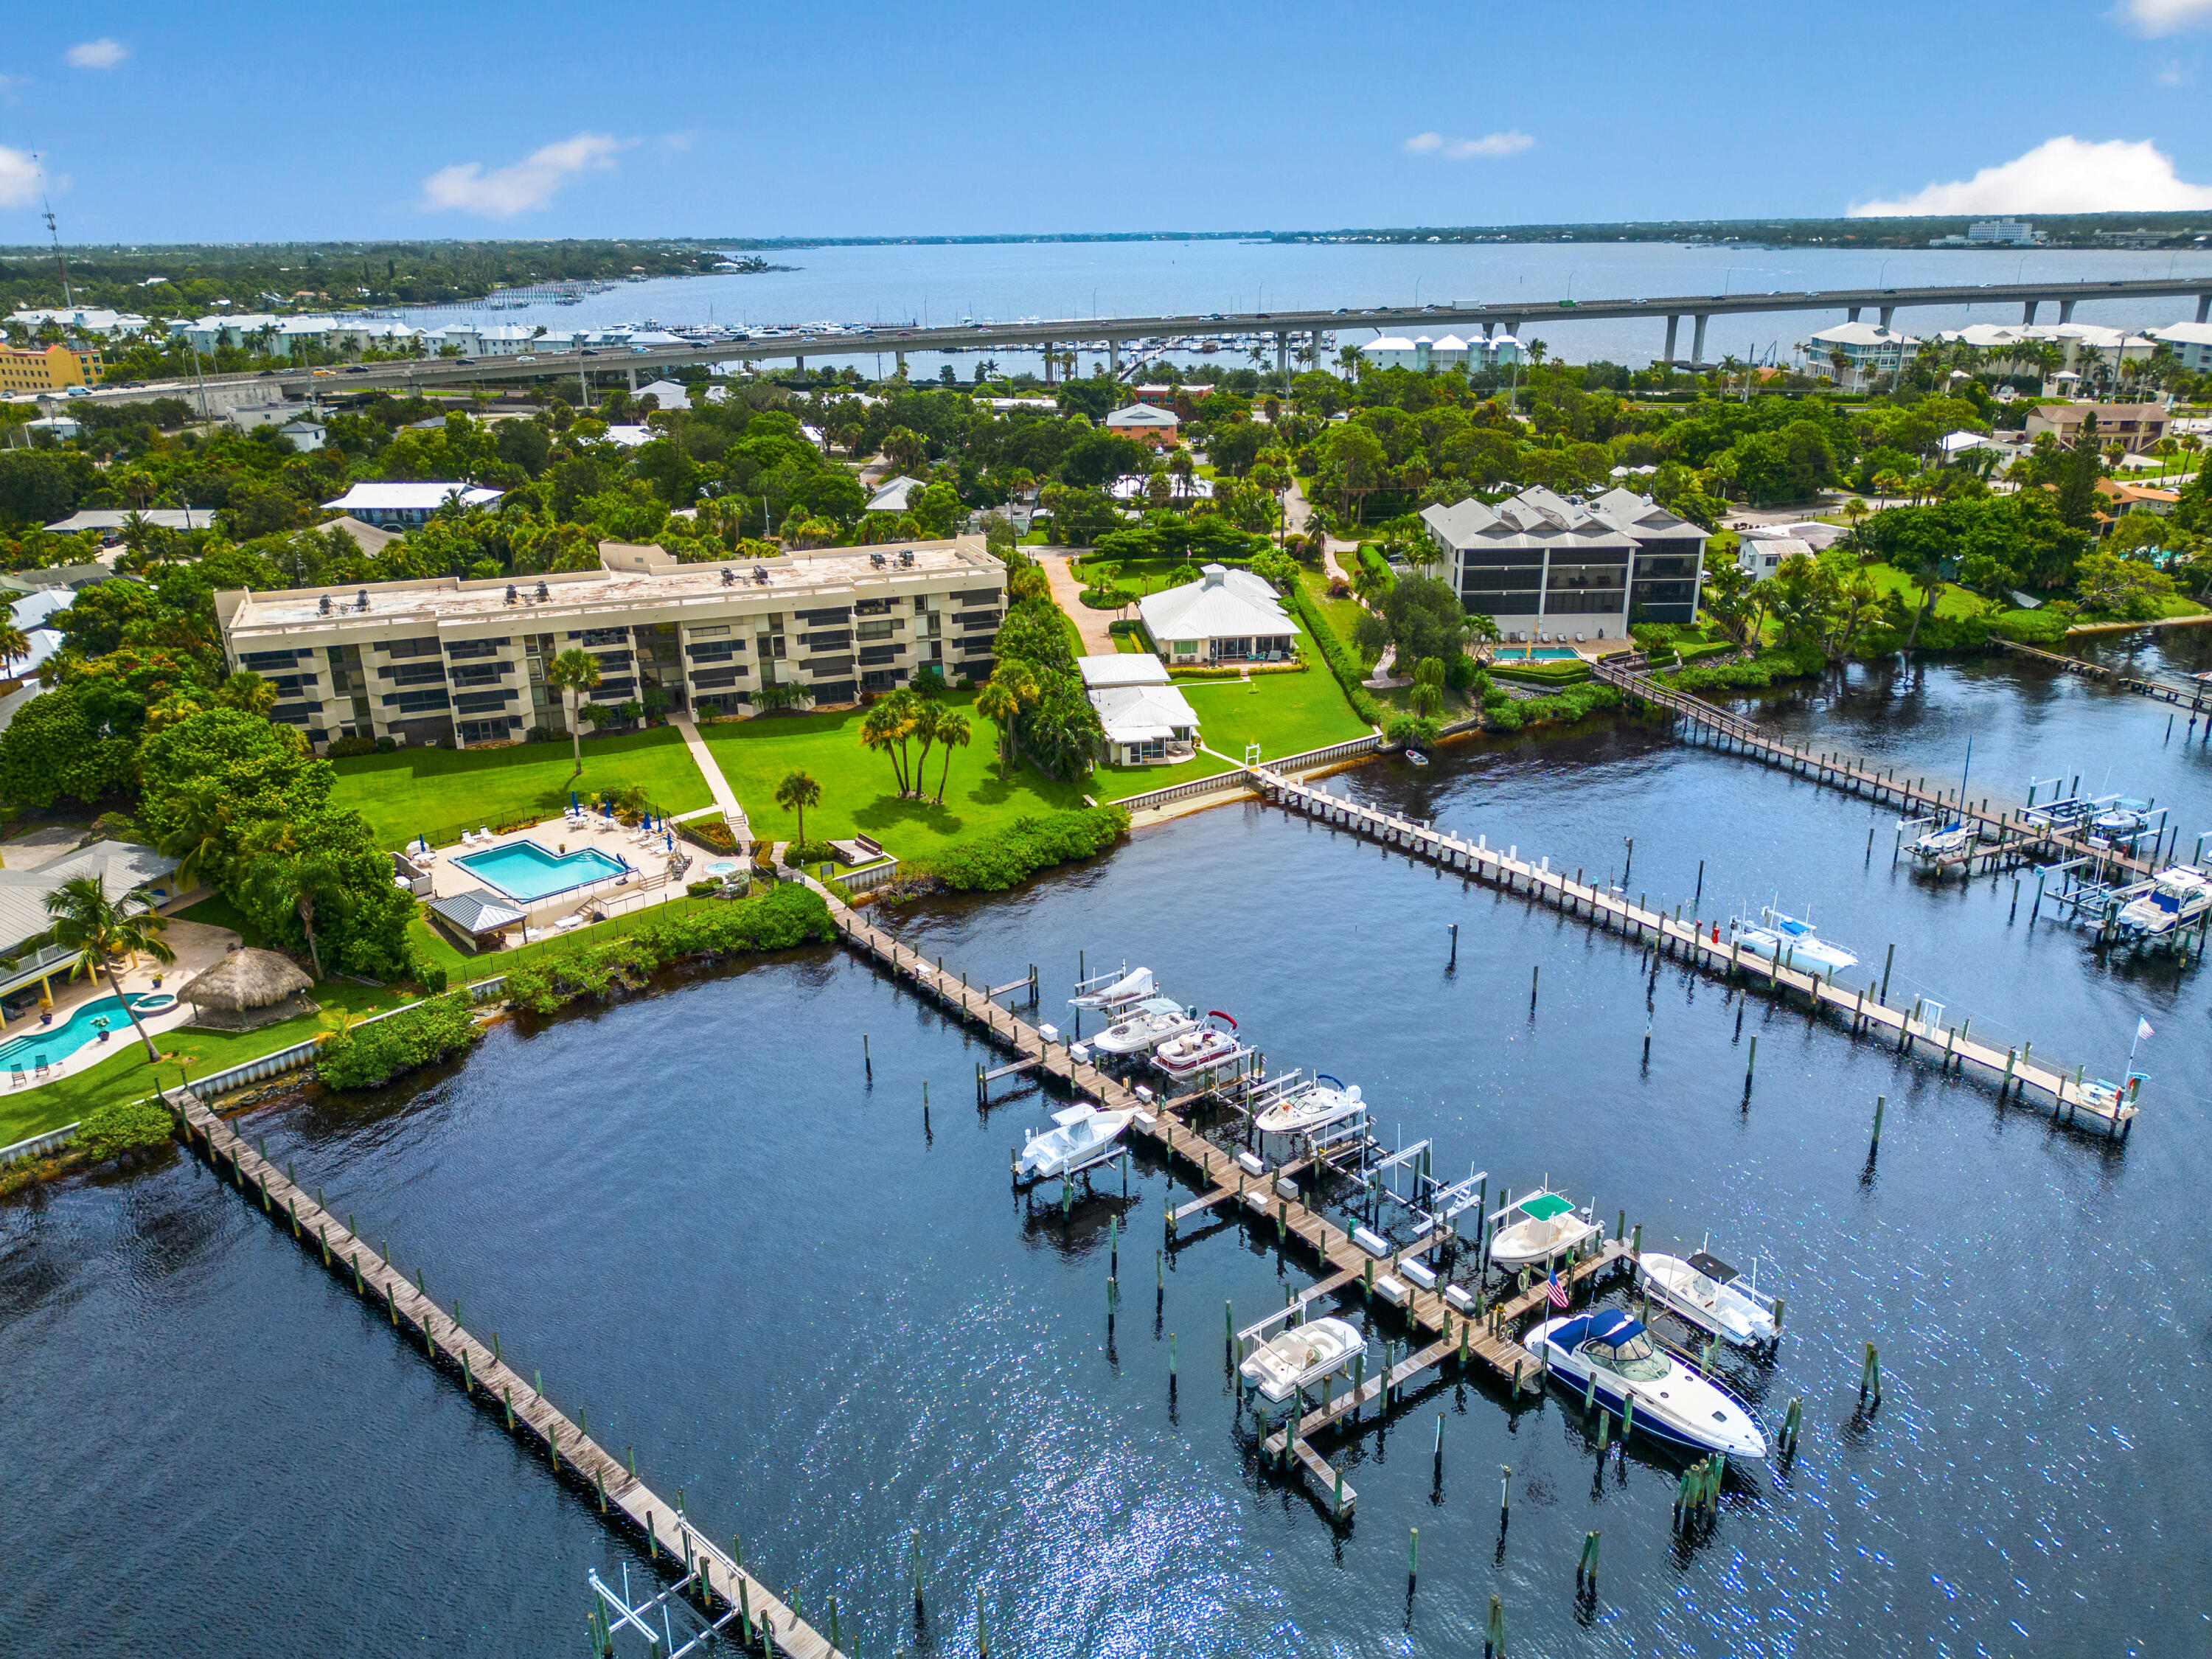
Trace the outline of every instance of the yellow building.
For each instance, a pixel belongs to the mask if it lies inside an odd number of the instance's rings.
[[[83,343],[54,344],[43,349],[0,348],[0,392],[59,391],[73,386],[98,384],[102,377],[103,365],[98,347]]]

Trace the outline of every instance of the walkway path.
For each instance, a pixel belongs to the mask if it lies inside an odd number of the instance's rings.
[[[1039,568],[1046,574],[1054,603],[1073,620],[1089,654],[1114,655],[1119,648],[1109,629],[1114,615],[1084,605],[1081,599],[1082,584],[1072,570],[1073,552],[1066,549],[1030,549]]]
[[[1288,532],[1304,534],[1311,515],[1311,509],[1295,478],[1285,497],[1285,529]],[[1322,562],[1324,572],[1330,579],[1351,581],[1350,574],[1337,557],[1340,552],[1352,552],[1358,544],[1324,534],[1322,540]]]
[[[682,733],[692,758],[708,783],[741,850],[749,846],[751,839],[745,811],[725,777],[709,746],[705,744],[691,719],[684,714],[671,714],[671,723]]]

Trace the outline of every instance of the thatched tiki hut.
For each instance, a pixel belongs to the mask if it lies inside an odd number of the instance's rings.
[[[318,1006],[303,994],[313,984],[307,975],[285,956],[264,950],[243,948],[230,952],[221,963],[194,977],[179,990],[179,997],[195,1006],[194,1025],[230,1031],[247,1031],[317,1010]]]

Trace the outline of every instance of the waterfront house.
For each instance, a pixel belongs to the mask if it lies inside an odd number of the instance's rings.
[[[1472,497],[1453,505],[1433,504],[1420,514],[1434,552],[1431,566],[1458,592],[1467,611],[1490,615],[1510,642],[1534,638],[1622,640],[1632,620],[1686,623],[1695,619],[1705,538],[1703,529],[1630,490],[1615,488],[1589,500],[1534,486],[1493,507]]]
[[[1111,765],[1169,764],[1194,757],[1199,739],[1199,720],[1160,659],[1148,653],[1118,653],[1079,658],[1076,662],[1089,698],[1099,715],[1104,735],[1103,763]]]
[[[1158,652],[1170,663],[1191,665],[1288,659],[1293,653],[1294,625],[1280,607],[1272,586],[1253,572],[1212,564],[1203,566],[1199,580],[1149,594],[1139,602],[1139,617]]]

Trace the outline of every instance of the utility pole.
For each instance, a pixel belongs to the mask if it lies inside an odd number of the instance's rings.
[[[73,312],[75,308],[72,290],[67,271],[65,261],[58,240],[56,217],[51,208],[50,199],[42,192],[43,218],[50,234],[59,273],[64,287],[66,307]]]

